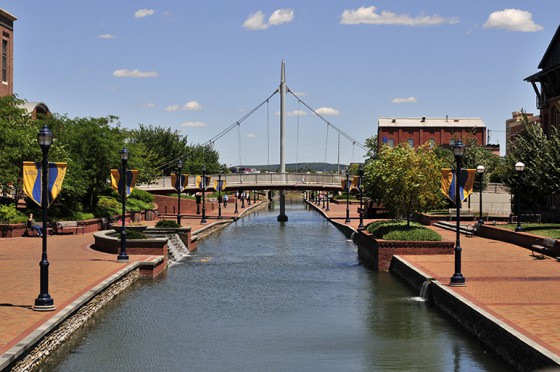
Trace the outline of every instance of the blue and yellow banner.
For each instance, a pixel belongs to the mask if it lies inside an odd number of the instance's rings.
[[[122,180],[121,175],[122,171],[119,169],[111,169],[111,184],[113,189],[119,193],[119,195],[122,195]],[[136,181],[138,174],[138,170],[127,170],[126,179],[126,196],[128,197],[134,189]]]
[[[361,187],[360,178],[359,176],[354,176],[353,179],[351,186],[351,189],[355,189],[359,191]]]
[[[441,192],[447,197],[455,204],[456,186],[456,180],[455,171],[446,167],[441,170],[442,174]],[[476,169],[462,169],[460,177],[460,192],[459,196],[462,203],[473,191],[474,180],[476,173]]]
[[[177,174],[173,173],[172,175],[171,173],[171,182],[173,187],[176,191],[180,193],[181,192],[187,187],[188,183],[188,174],[181,174],[180,177],[177,177]]]
[[[40,206],[42,205],[42,167],[41,162],[37,162],[23,161],[23,188],[28,197]],[[48,183],[47,187],[48,203],[49,207],[60,193],[67,168],[67,162],[53,162],[48,164]]]
[[[225,190],[226,186],[226,181],[224,180],[215,180],[214,183],[214,189],[217,191],[221,192]]]
[[[342,179],[341,181],[342,189],[347,193],[349,193],[351,189],[351,186],[352,182],[348,182],[348,185],[346,179]]]
[[[206,176],[206,181],[205,179],[204,181],[202,176],[196,176],[196,182],[195,180],[196,186],[197,188],[202,189],[206,189],[211,182],[211,176]]]

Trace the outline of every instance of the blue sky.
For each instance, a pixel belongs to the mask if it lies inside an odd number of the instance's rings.
[[[278,1],[179,1],[137,1],[3,0],[0,7],[18,18],[15,24],[15,58],[14,89],[21,99],[45,102],[53,112],[83,117],[117,115],[123,127],[135,128],[140,124],[177,128],[192,143],[205,143],[243,117],[272,94],[279,87],[281,60],[286,62],[286,81],[288,88],[331,123],[359,143],[376,133],[378,117],[481,117],[490,131],[490,143],[499,143],[505,150],[505,122],[516,109],[536,113],[534,90],[522,79],[538,71],[537,66],[558,26],[558,0],[523,1],[451,0],[409,1],[343,1],[321,0]],[[341,135],[339,147],[337,133],[290,95],[286,98],[286,162],[356,162],[363,160],[364,151]],[[213,145],[220,153],[220,161],[229,165],[279,163],[279,95],[275,95],[269,102]]]

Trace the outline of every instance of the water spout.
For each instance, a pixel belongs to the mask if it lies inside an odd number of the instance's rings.
[[[432,280],[430,279],[428,279],[424,281],[420,290],[420,292],[419,297],[425,300],[429,299],[428,298],[428,293],[429,287],[432,282]]]

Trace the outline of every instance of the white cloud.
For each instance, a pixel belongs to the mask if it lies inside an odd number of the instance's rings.
[[[322,107],[317,109],[316,108],[315,112],[320,115],[328,115],[332,116],[341,114],[337,110],[330,107]]]
[[[417,101],[416,97],[408,97],[406,98],[394,98],[392,101],[392,103],[400,104],[401,103],[416,103]]]
[[[113,39],[116,37],[110,34],[100,34],[102,35],[98,35],[97,38],[102,39]]]
[[[491,28],[504,29],[508,31],[527,32],[533,32],[542,30],[543,26],[535,24],[532,18],[532,14],[530,12],[517,9],[504,9],[504,10],[491,13],[483,27],[486,28]]]
[[[292,9],[279,9],[275,11],[270,15],[268,24],[274,26],[286,23],[290,23],[294,18],[294,13]]]
[[[267,22],[265,22],[265,16],[263,12],[259,10],[255,13],[251,14],[244,22],[242,26],[243,27],[252,31],[259,30],[263,30],[268,28],[271,26],[275,26],[291,22],[294,18],[294,13],[292,9],[279,9],[275,10],[269,18]]]
[[[156,12],[152,9],[139,9],[134,13],[134,17],[137,18],[142,18],[153,15]]]
[[[153,103],[144,103],[146,104],[142,104],[142,107],[150,108],[154,108],[158,106],[157,105]]]
[[[136,69],[134,70],[122,69],[118,69],[113,72],[113,76],[120,78],[122,77],[141,78],[146,78],[157,77],[160,75],[155,71],[141,71]]]
[[[180,106],[182,105],[177,104],[169,106],[165,108],[165,111],[171,112],[180,111],[198,111],[202,109],[202,107],[198,102],[194,101],[190,101],[185,104],[185,105]]]
[[[246,136],[247,139],[255,139],[258,137],[253,133],[248,133]]]
[[[436,15],[421,15],[414,17],[412,17],[406,14],[398,14],[388,11],[383,11],[379,14],[374,12],[378,9],[374,6],[362,7],[352,10],[344,10],[342,14],[340,23],[352,25],[359,24],[390,25],[419,26],[427,26],[443,24],[451,24],[458,23],[458,18],[447,18]]]
[[[188,101],[183,107],[184,110],[193,111],[198,111],[202,109],[202,106],[196,101]]]
[[[181,126],[188,127],[196,128],[205,127],[207,126],[207,123],[202,122],[198,121],[192,122],[193,121],[189,121],[182,123]]]
[[[303,116],[307,115],[307,113],[305,111],[301,110],[293,110],[295,111],[288,112],[287,111],[286,116],[290,117]]]

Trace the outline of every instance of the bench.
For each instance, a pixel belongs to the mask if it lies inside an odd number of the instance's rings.
[[[32,237],[39,236],[37,230],[31,228],[31,225],[28,220],[25,225],[25,230],[23,234],[24,237]],[[52,236],[54,232],[53,225],[50,221],[47,225],[47,234]],[[40,224],[41,227],[42,229],[42,224]]]
[[[541,244],[535,244],[531,246],[532,256],[533,256],[540,259],[545,259],[544,255],[547,254],[552,254],[556,243],[556,239],[547,237],[546,237],[539,243]],[[540,255],[540,257],[536,255],[535,256],[535,252]]]
[[[78,224],[78,221],[57,221],[55,229],[57,234],[62,234],[68,231],[74,231],[76,235],[80,229],[83,235],[84,233],[84,226]]]

